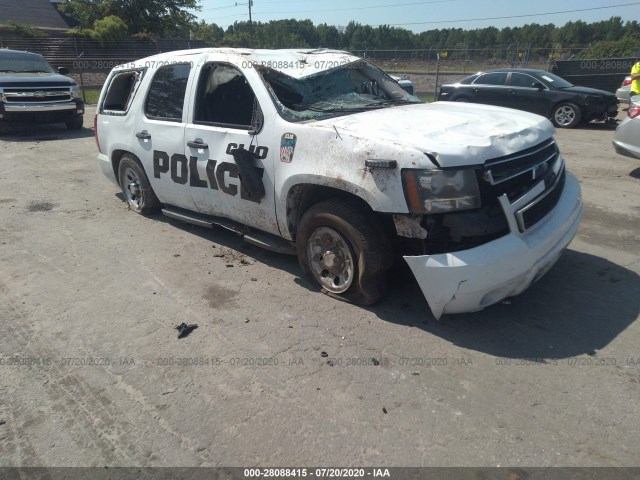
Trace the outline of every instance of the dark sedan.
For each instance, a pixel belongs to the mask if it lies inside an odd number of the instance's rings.
[[[480,103],[488,104],[528,111],[550,118],[556,127],[571,128],[581,123],[587,123],[593,120],[606,120],[616,117],[618,110],[618,100],[614,94],[601,90],[591,88],[575,86],[558,76],[545,71],[529,69],[499,69],[478,73],[453,84],[442,85],[437,100]]]

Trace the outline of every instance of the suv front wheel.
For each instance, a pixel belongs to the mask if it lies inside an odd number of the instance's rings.
[[[386,292],[386,271],[392,264],[391,247],[387,237],[375,218],[365,213],[351,204],[342,200],[333,199],[319,203],[311,207],[303,216],[298,225],[296,242],[298,258],[304,273],[318,284],[323,293],[341,300],[361,305],[370,305],[378,301]]]

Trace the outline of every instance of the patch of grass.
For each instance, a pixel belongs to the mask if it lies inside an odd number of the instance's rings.
[[[82,97],[84,100],[86,104],[97,104],[100,95],[101,89],[95,88],[96,89],[86,88],[82,91]]]

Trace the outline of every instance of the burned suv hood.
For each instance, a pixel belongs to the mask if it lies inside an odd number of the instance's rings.
[[[0,72],[0,87],[20,87],[69,86],[73,86],[77,83],[72,79],[66,76],[55,73],[33,73],[27,72],[23,73],[5,72]]]
[[[373,146],[377,141],[391,142],[404,149],[414,149],[431,155],[441,167],[450,167],[482,164],[487,160],[517,152],[536,145],[553,136],[555,131],[550,121],[541,116],[517,110],[478,104],[447,102],[438,102],[430,104],[416,104],[392,107],[323,120],[317,123],[336,130],[341,134],[345,133],[371,141]]]

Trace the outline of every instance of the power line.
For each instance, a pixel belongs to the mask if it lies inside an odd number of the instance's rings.
[[[371,25],[376,26],[387,25],[392,26],[421,25],[451,23],[509,19],[562,14],[599,10],[639,5],[640,2],[629,3],[597,7],[568,10],[551,12],[504,16],[478,18],[449,20],[444,20],[421,22],[412,22],[387,24]],[[277,14],[290,14],[311,13],[333,11],[360,10],[362,8],[354,7],[349,8],[299,11],[273,12],[253,12],[254,16]],[[425,2],[416,2],[400,4],[371,6],[367,8],[380,8],[419,5],[423,4],[444,3],[454,2],[459,0],[433,0]],[[217,17],[216,20],[245,17],[246,13],[226,16]]]
[[[430,21],[426,22],[410,22],[404,23],[386,24],[393,26],[416,25],[436,24],[447,23],[469,22],[474,21],[494,20],[507,19],[552,15],[569,13],[573,13],[589,11],[606,9],[630,6],[640,5],[640,2],[633,2],[635,3],[630,3],[606,6],[581,9],[570,10],[542,13],[537,13],[522,15],[491,17],[467,19]],[[376,27],[381,25],[372,25]]]

